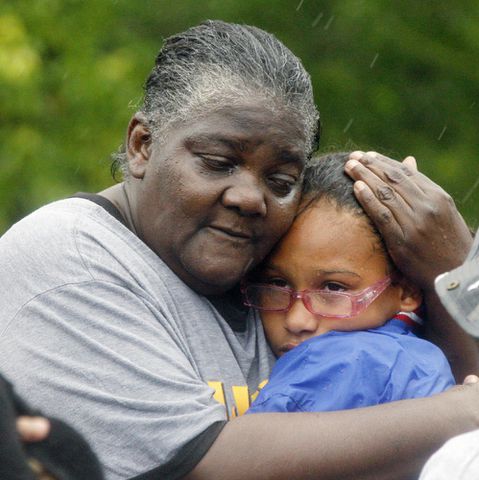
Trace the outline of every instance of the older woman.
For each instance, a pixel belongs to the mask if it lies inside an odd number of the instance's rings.
[[[142,474],[141,478],[340,478],[402,478],[418,470],[429,453],[451,436],[479,426],[479,386],[462,387],[432,398],[404,402],[350,412],[240,416],[260,383],[268,377],[273,358],[256,318],[239,304],[234,288],[243,274],[259,262],[291,224],[300,199],[302,171],[314,145],[317,120],[309,78],[297,58],[274,37],[256,28],[208,21],[166,40],[146,85],[145,104],[129,123],[124,153],[119,156],[126,181],[95,195],[82,195],[45,206],[14,226],[0,241],[1,370],[16,383],[19,392],[51,414],[68,419],[89,439],[105,465],[108,479],[122,479]],[[385,236],[395,261],[429,294],[435,274],[459,263],[470,245],[466,227],[442,191],[412,168],[375,155],[357,153],[349,171],[358,182],[358,195]],[[461,348],[471,349],[455,370],[470,370],[476,360],[471,343],[447,319],[431,328],[453,355]],[[440,308],[430,292],[429,308]]]

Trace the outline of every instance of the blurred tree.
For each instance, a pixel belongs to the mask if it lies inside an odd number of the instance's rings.
[[[479,137],[475,130],[479,124],[479,72],[476,67],[479,56],[479,4],[471,0],[459,0],[455,3],[435,2],[362,0],[242,0],[180,0],[175,2],[148,0],[0,0],[0,233],[16,220],[43,203],[67,196],[77,191],[98,191],[112,183],[109,173],[109,156],[122,142],[128,120],[141,100],[143,82],[165,37],[208,18],[253,24],[274,33],[300,57],[312,75],[323,124],[322,149],[345,148],[376,149],[397,158],[415,153],[421,169],[450,192],[468,221],[477,228],[479,220]]]

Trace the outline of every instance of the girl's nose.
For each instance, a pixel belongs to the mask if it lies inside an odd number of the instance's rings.
[[[286,313],[285,326],[288,331],[295,335],[302,336],[316,333],[320,325],[320,317],[316,316],[307,310],[301,299],[297,298],[295,301],[290,310]]]

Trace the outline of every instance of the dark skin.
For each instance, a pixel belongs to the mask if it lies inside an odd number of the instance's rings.
[[[288,121],[280,114],[271,114],[268,110],[252,105],[211,113],[200,121],[195,121],[171,129],[164,144],[153,141],[141,115],[135,116],[130,123],[127,140],[130,174],[129,181],[100,193],[116,204],[132,229],[150,248],[156,252],[183,281],[196,291],[203,294],[221,294],[235,286],[245,272],[260,262],[291,224],[297,209],[301,190],[300,179],[305,160],[304,153],[304,139],[300,125]]]
[[[260,414],[242,416],[228,423],[203,459],[190,474],[184,477],[189,480],[221,479],[238,480],[246,478],[263,479],[296,480],[314,479],[327,480],[349,479],[354,480],[396,480],[416,479],[422,466],[429,456],[451,436],[473,429],[477,421],[477,384],[453,388],[445,393],[428,398],[395,402],[378,406],[337,412]],[[457,411],[459,403],[466,411]]]
[[[245,271],[261,259],[292,222],[299,200],[299,190],[295,179],[301,163],[302,138],[299,126],[267,111],[261,113],[254,102],[244,108],[235,119],[230,116],[205,120],[211,132],[229,136],[227,142],[205,142],[205,132],[186,126],[170,136],[166,148],[155,143],[141,115],[134,116],[129,126],[127,142],[130,176],[124,184],[115,186],[101,193],[117,205],[133,231],[141,238],[188,284],[198,292],[208,294],[224,292],[233,286]],[[227,423],[203,459],[186,478],[190,480],[229,479],[398,479],[415,478],[428,456],[450,437],[479,427],[479,383],[472,383],[426,399],[411,400],[351,411],[301,414],[261,414],[238,417]],[[350,174],[357,181],[357,196],[380,230],[397,265],[427,292],[434,314],[439,311],[432,287],[432,277],[461,263],[470,243],[463,231],[460,216],[438,187],[420,174],[404,172],[404,166],[392,160],[359,154],[360,164],[353,165]],[[462,352],[464,338],[449,317],[437,317],[437,335],[445,340],[452,334],[451,352]],[[463,370],[477,372],[475,351],[469,355]],[[210,183],[215,185],[204,196],[205,188],[197,189],[196,181]],[[430,204],[438,205],[438,215],[426,214]],[[204,257],[192,256],[193,247],[201,247]],[[162,194],[179,195],[171,205]],[[414,203],[408,209],[404,201],[412,192]],[[446,238],[437,240],[437,231],[452,232]],[[185,187],[195,194],[193,204],[185,193]],[[281,192],[285,183],[292,184],[290,193]],[[223,231],[214,231],[219,220],[226,222],[221,224]],[[215,263],[213,256],[218,252],[223,260]],[[430,270],[430,262],[437,265],[438,272]],[[180,218],[191,209],[193,215]],[[214,244],[214,250],[207,250],[210,242]],[[361,184],[370,186],[359,191]]]

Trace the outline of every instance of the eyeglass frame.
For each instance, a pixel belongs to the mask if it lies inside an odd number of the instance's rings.
[[[319,289],[308,289],[297,291],[289,287],[283,287],[261,283],[246,283],[241,286],[241,290],[243,297],[243,304],[260,311],[271,312],[288,312],[292,307],[296,300],[300,299],[307,310],[314,315],[327,318],[350,318],[355,316],[367,309],[392,283],[392,277],[388,275],[372,285],[354,294],[346,292],[321,290]],[[254,305],[249,302],[247,296],[246,291],[249,286],[258,287],[266,287],[275,290],[289,293],[289,305],[284,308],[265,308]],[[308,300],[308,294],[320,293],[323,295],[334,297],[345,297],[349,299],[352,307],[351,314],[346,315],[324,314],[314,312]],[[368,300],[364,301],[365,297]]]

